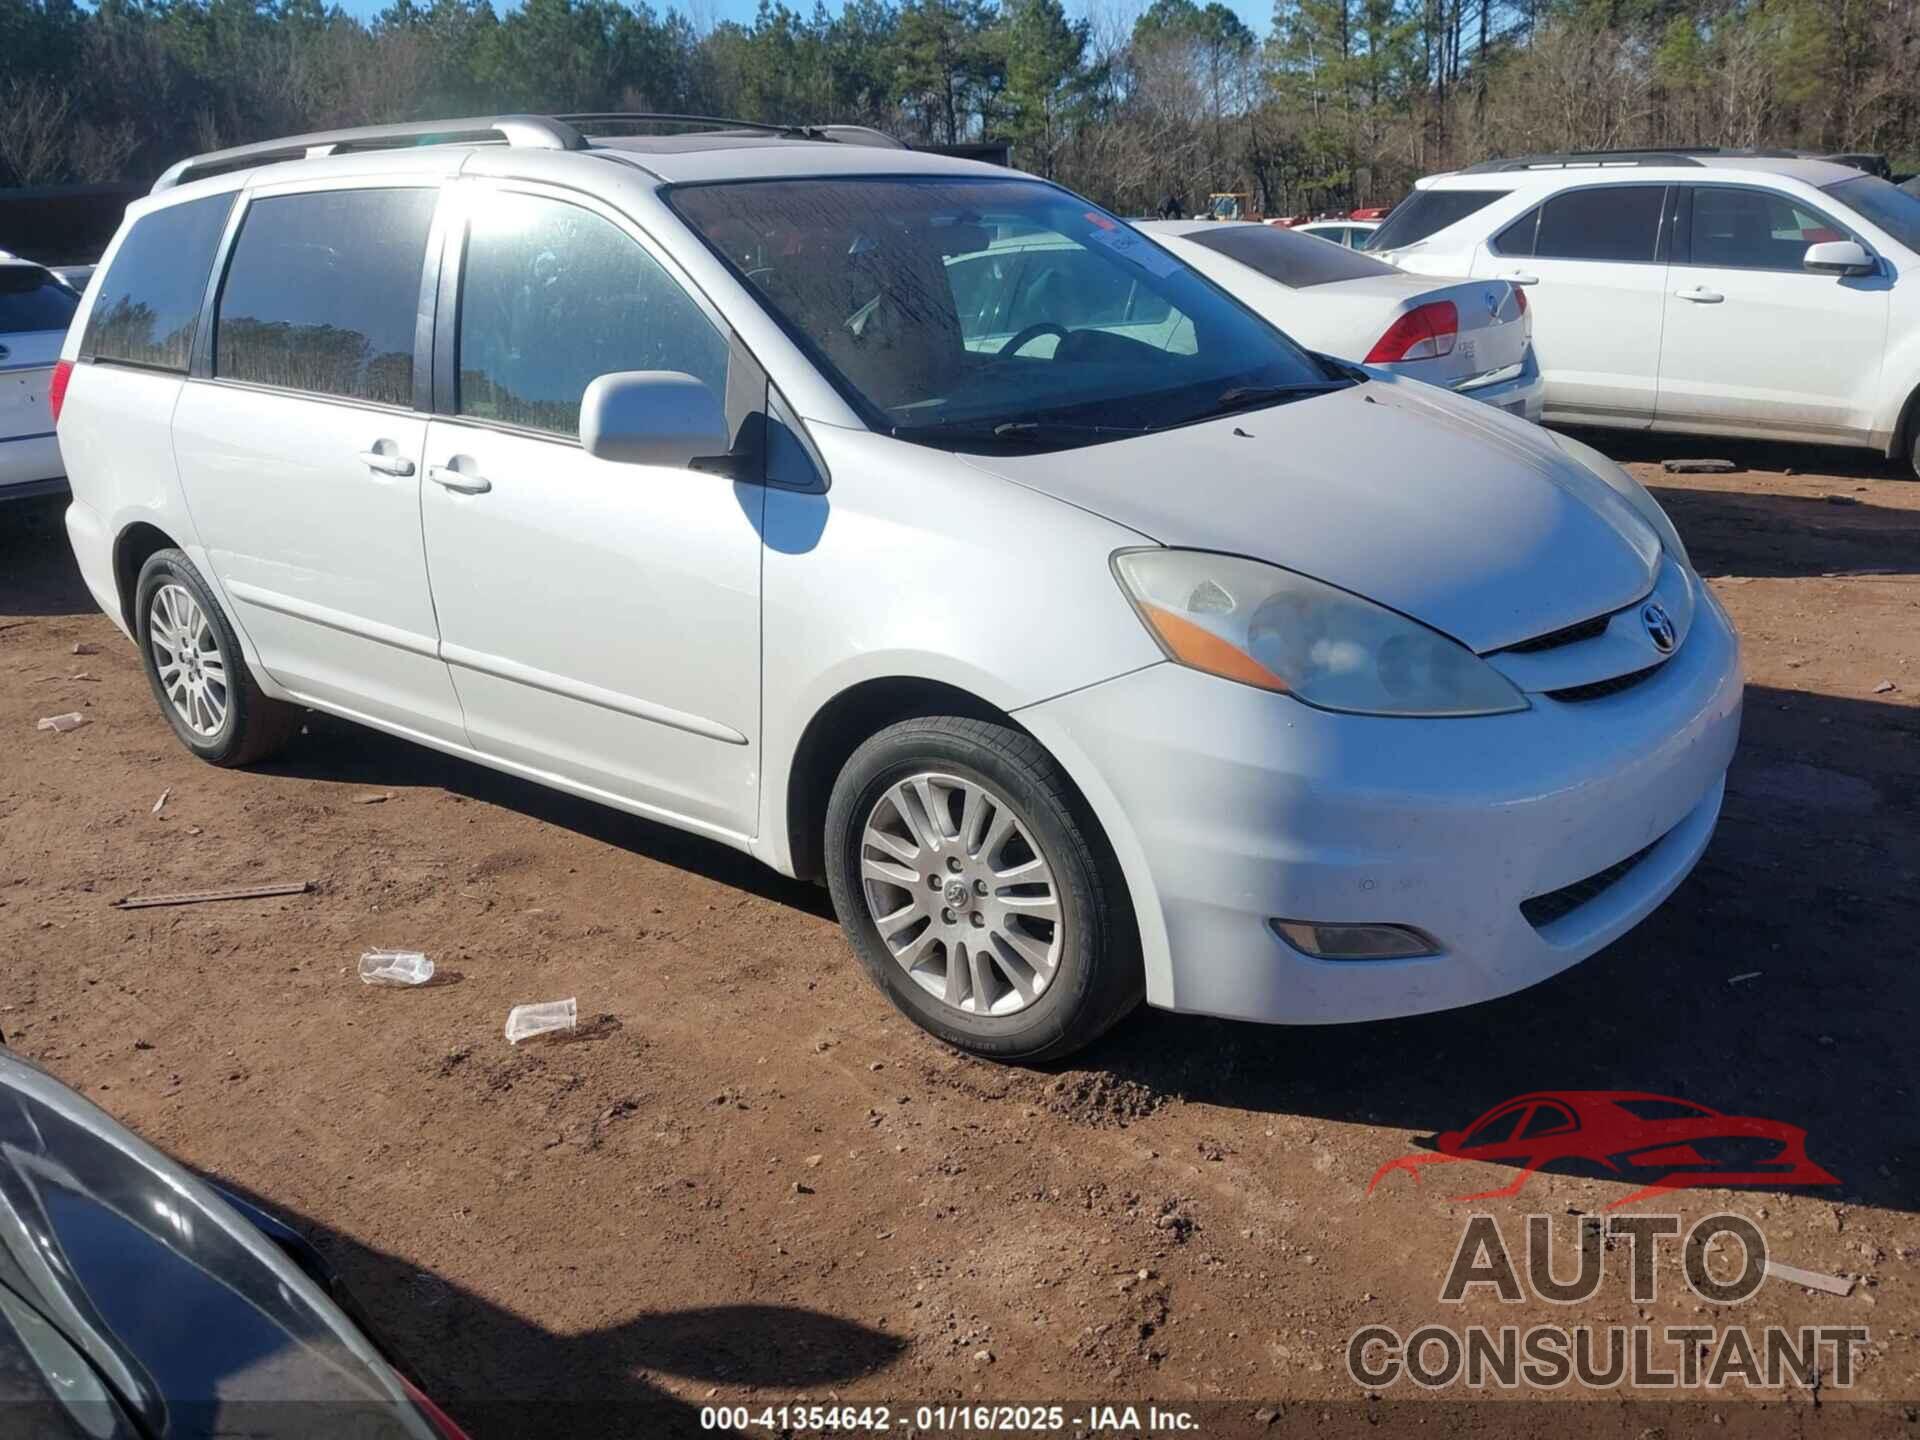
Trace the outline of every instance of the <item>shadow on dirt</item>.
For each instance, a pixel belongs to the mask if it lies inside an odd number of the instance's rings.
[[[65,497],[39,497],[28,500],[0,502],[0,616],[54,616],[94,614],[99,608],[80,577],[64,527]]]
[[[674,1437],[737,1433],[701,1425],[699,1401],[682,1401],[652,1376],[722,1387],[735,1396],[744,1385],[771,1392],[775,1403],[792,1399],[792,1390],[844,1382],[885,1369],[905,1353],[906,1341],[880,1330],[810,1309],[781,1305],[726,1305],[671,1311],[639,1310],[613,1326],[572,1334],[553,1333],[494,1302],[211,1174],[212,1182],[294,1226],[318,1248],[350,1296],[349,1310],[414,1382],[476,1439],[618,1435]]]
[[[330,716],[310,712],[304,733],[279,758],[255,768],[270,774],[364,785],[372,790],[435,787],[480,802],[512,810],[602,843],[625,849],[822,918],[832,918],[831,902],[824,887],[783,877],[751,857],[728,846],[586,800]]]

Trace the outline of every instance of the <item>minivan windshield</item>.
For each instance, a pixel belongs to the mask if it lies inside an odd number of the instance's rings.
[[[907,440],[958,448],[979,444],[1067,449],[1317,394],[1354,381],[1304,351],[1143,234],[1053,185],[1018,178],[862,177],[737,182],[674,187],[669,202],[749,286],[873,428]]]

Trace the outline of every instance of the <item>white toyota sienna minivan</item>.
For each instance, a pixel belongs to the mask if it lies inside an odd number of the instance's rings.
[[[216,765],[247,764],[285,742],[310,706],[739,847],[784,873],[825,878],[854,950],[895,1004],[936,1036],[983,1056],[1039,1061],[1088,1043],[1137,1003],[1278,1023],[1358,1021],[1442,1009],[1512,992],[1568,967],[1630,929],[1676,888],[1711,837],[1743,694],[1736,637],[1649,493],[1594,450],[1429,386],[1311,354],[1127,224],[1048,182],[839,130],[606,135],[644,127],[603,118],[510,116],[314,135],[186,160],[131,209],[71,330],[51,391],[74,498],[67,524],[87,585],[140,649],[160,708],[186,747]]]

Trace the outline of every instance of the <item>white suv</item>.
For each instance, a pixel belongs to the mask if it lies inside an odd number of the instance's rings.
[[[1611,152],[1496,161],[1423,180],[1375,235],[1369,252],[1421,274],[1502,278],[1532,289],[1535,343],[1546,385],[1546,420],[1859,446],[1920,463],[1920,200],[1883,180],[1835,163],[1787,156],[1689,151]]]
[[[1136,1002],[1277,1022],[1353,1021],[1443,1008],[1509,992],[1568,967],[1631,928],[1682,881],[1714,830],[1743,695],[1735,635],[1647,491],[1596,452],[1465,398],[1307,353],[1164,248],[1057,186],[988,165],[777,130],[588,140],[568,117],[506,117],[310,136],[184,162],[129,212],[68,340],[53,391],[74,497],[67,524],[88,587],[138,646],[163,715],[194,754],[230,766],[266,755],[312,706],[740,848],[785,873],[825,877],[856,952],[897,1006],[951,1043],[1010,1060],[1059,1055],[1091,1039]]]

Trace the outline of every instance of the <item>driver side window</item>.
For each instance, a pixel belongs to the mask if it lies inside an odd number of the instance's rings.
[[[690,297],[644,248],[608,219],[571,203],[509,192],[491,196],[474,211],[467,240],[461,288],[458,345],[458,414],[570,437],[578,436],[580,403],[588,384],[604,373],[637,370],[681,371],[704,381],[719,399],[726,396],[729,344]]]

